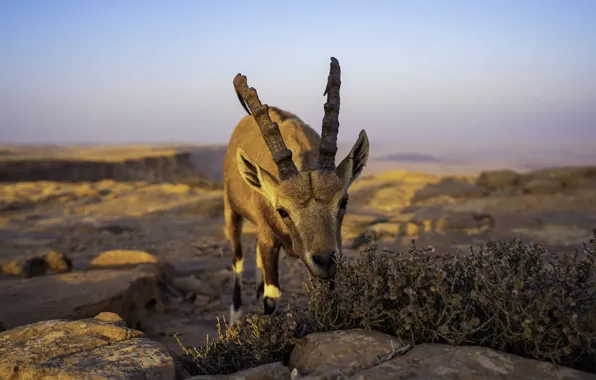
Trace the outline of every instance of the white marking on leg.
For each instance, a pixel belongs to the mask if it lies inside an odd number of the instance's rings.
[[[241,316],[242,316],[242,310],[241,306],[238,310],[234,310],[234,306],[232,304],[230,307],[230,324],[238,324]]]
[[[263,267],[262,259],[261,254],[259,247],[257,247],[256,252],[256,267],[260,269],[264,268]]]
[[[242,258],[238,260],[233,264],[233,270],[235,274],[240,274],[243,272],[243,268],[244,258]]]
[[[260,250],[257,245],[256,252],[256,280],[257,288],[263,281],[263,265]]]

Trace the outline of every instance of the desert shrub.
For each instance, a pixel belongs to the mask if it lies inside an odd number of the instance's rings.
[[[250,316],[239,326],[232,326],[221,332],[219,340],[188,351],[184,358],[187,368],[194,374],[228,373],[287,358],[297,340],[310,333],[355,328],[372,329],[397,336],[415,344],[429,342],[446,343],[454,345],[481,345],[517,355],[545,360],[590,372],[596,372],[596,243],[594,239],[573,253],[549,254],[541,246],[523,244],[519,239],[487,242],[480,250],[463,255],[458,253],[438,254],[425,249],[418,249],[413,241],[407,253],[379,250],[373,245],[363,250],[355,262],[340,260],[334,288],[330,289],[327,284],[314,282],[305,285],[308,296],[307,307],[299,308],[292,301],[286,311],[276,316]]]
[[[307,335],[303,320],[299,328],[298,324],[295,303],[291,303],[282,315],[249,315],[238,325],[229,325],[224,321],[218,320],[217,326],[218,332],[218,339],[211,342],[207,340],[205,344],[199,347],[186,348],[179,344],[185,353],[180,359],[184,367],[191,375],[206,374],[227,374],[269,363],[286,360],[298,338]]]

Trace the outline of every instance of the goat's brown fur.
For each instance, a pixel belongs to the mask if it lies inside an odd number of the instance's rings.
[[[257,267],[259,288],[257,298],[263,293],[265,313],[272,313],[275,309],[280,296],[278,272],[279,251],[282,246],[288,255],[301,258],[306,264],[311,273],[322,278],[332,278],[335,273],[334,256],[341,254],[341,225],[347,202],[347,189],[360,174],[368,158],[368,138],[363,130],[350,153],[337,168],[330,161],[334,159],[335,140],[338,126],[337,114],[327,110],[339,111],[339,65],[337,64],[335,84],[329,78],[329,97],[325,108],[328,126],[336,122],[335,129],[327,130],[329,139],[324,145],[319,134],[293,114],[279,109],[260,104],[255,90],[247,88],[245,77],[237,76],[234,82],[241,101],[245,100],[252,112],[240,121],[232,134],[224,159],[224,198],[226,231],[232,245],[235,277],[231,318],[234,323],[239,315],[241,304],[241,275],[243,268],[243,254],[240,240],[243,219],[247,219],[257,227]],[[326,167],[322,168],[319,159],[323,145],[326,149]],[[280,168],[284,169],[284,175],[280,177]],[[277,165],[272,158],[277,156]],[[291,159],[288,163],[288,151]],[[334,62],[332,58],[332,75]]]

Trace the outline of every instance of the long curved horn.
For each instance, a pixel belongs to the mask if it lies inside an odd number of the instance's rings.
[[[338,60],[331,56],[330,71],[326,88],[324,95],[327,95],[327,101],[324,106],[325,113],[323,118],[321,139],[319,157],[319,166],[320,170],[329,171],[335,170],[335,156],[338,149],[337,144],[337,137],[339,126],[340,93],[341,79],[341,72]]]
[[[259,126],[264,139],[279,170],[279,176],[280,180],[285,180],[299,173],[292,159],[292,152],[286,146],[282,137],[277,123],[271,121],[268,112],[268,106],[262,104],[258,97],[257,91],[253,88],[249,88],[247,82],[247,77],[238,73],[234,79],[234,86],[238,95],[250,109],[252,115]]]

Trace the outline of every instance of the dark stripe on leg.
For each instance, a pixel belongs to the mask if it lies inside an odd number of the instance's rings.
[[[233,299],[233,306],[235,313],[239,310],[242,305],[242,292],[241,275],[235,274],[234,277]]]

